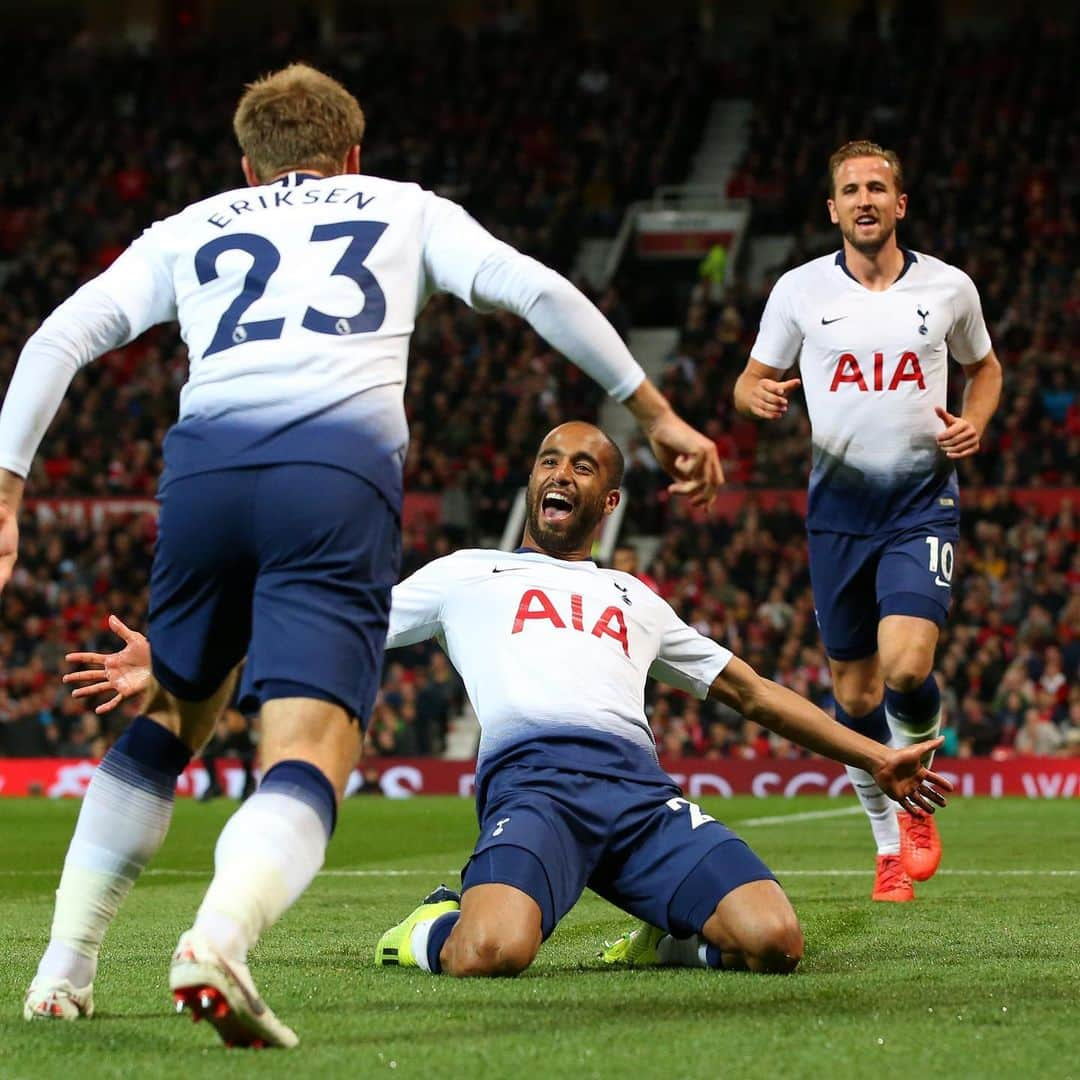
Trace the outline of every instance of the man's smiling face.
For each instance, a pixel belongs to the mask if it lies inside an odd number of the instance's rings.
[[[839,226],[844,239],[856,250],[867,255],[875,255],[895,232],[896,223],[905,216],[907,196],[899,191],[892,168],[885,158],[874,156],[846,159],[837,167],[833,179],[833,197],[827,201],[832,222]]]
[[[606,435],[591,424],[571,422],[554,429],[544,440],[537,455],[528,483],[526,541],[531,540],[541,551],[558,556],[575,554],[588,558],[593,536],[602,518],[613,510],[619,499],[618,482],[613,485],[615,466],[613,449]]]

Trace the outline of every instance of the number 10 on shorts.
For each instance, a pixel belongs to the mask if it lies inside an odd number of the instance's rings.
[[[929,536],[925,538],[929,549],[928,567],[931,574],[935,574],[935,584],[943,587],[950,588],[954,565],[954,547],[951,541],[941,542],[938,537]]]
[[[675,797],[668,800],[666,804],[671,810],[678,812],[685,806],[689,812],[691,829],[695,830],[704,824],[717,820],[709,815],[704,813],[698,805],[680,797]]]

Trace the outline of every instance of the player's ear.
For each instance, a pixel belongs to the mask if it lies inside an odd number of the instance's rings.
[[[241,167],[245,180],[249,186],[261,186],[261,181],[255,173],[247,156],[243,155],[241,159]]]
[[[616,488],[608,491],[605,497],[604,508],[604,516],[610,515],[619,504],[621,500],[621,494],[620,490]]]
[[[896,207],[896,219],[899,220],[905,218],[908,199],[907,193],[901,193],[898,197]]]
[[[830,198],[826,200],[831,223],[835,225],[840,223],[835,202]]]

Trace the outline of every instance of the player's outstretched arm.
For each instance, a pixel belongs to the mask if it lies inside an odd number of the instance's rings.
[[[751,358],[736,382],[734,396],[736,409],[743,415],[765,420],[777,420],[787,413],[790,394],[801,385],[801,379],[795,378],[781,381],[777,378],[782,372]]]
[[[724,482],[724,475],[715,443],[680,418],[653,383],[646,378],[624,403],[638,422],[660,464],[675,481],[667,489],[673,494],[687,497],[694,506],[706,506],[711,503],[718,489]]]
[[[635,361],[613,327],[596,306],[564,276],[499,241],[468,216],[460,206],[432,195],[425,211],[425,267],[431,286],[454,293],[479,310],[503,309],[523,317],[540,336],[633,412],[664,469],[673,477],[672,493],[689,498],[696,506],[710,503],[724,478],[713,442],[680,419]]]
[[[898,750],[894,750],[845,728],[807,700],[790,690],[759,675],[743,661],[733,657],[710,687],[709,696],[731,706],[753,721],[815,752],[869,772],[885,793],[908,811],[933,813],[936,807],[947,805],[942,791],[952,791],[952,784],[943,777],[926,769],[919,759],[941,746],[943,739],[937,738]]]
[[[18,533],[14,521],[22,491],[22,478],[28,475],[36,451],[60,405],[75,372],[98,357],[128,341],[149,326],[173,317],[171,284],[158,288],[152,265],[132,246],[98,277],[85,284],[51,314],[25,344],[8,387],[0,416],[0,591],[9,580],[17,553]]]
[[[151,653],[149,643],[145,636],[127,626],[116,615],[110,615],[109,628],[125,642],[124,648],[114,653],[72,652],[64,658],[70,663],[85,666],[65,675],[62,682],[78,686],[73,692],[74,698],[85,698],[110,693],[114,696],[94,708],[96,713],[103,714],[115,708],[124,700],[141,693],[148,687],[151,679]]]

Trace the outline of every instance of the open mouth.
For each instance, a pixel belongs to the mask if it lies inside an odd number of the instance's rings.
[[[860,215],[855,220],[856,225],[860,227],[871,227],[877,224],[877,219],[871,215]]]
[[[554,491],[549,491],[541,499],[541,516],[544,521],[550,523],[565,521],[570,517],[574,509],[574,503],[567,495]]]

